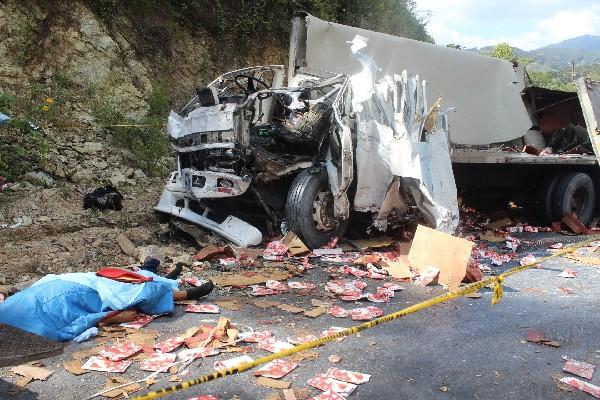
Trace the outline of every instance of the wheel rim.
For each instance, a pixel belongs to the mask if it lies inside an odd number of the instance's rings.
[[[312,214],[316,229],[323,232],[330,231],[336,228],[337,224],[333,214],[333,195],[328,191],[319,191],[315,197],[313,204],[313,212]]]
[[[572,197],[571,202],[571,212],[572,212],[579,216],[582,211],[587,208],[587,195],[586,197],[587,192],[584,188],[580,188],[575,191]]]

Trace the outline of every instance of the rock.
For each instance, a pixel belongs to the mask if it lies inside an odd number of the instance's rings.
[[[71,180],[76,184],[81,185],[89,184],[93,183],[97,181],[97,177],[91,170],[87,169],[79,169],[75,171],[75,173],[71,176]]]
[[[136,252],[136,248],[135,246],[124,233],[120,233],[115,239],[117,243],[123,252],[125,254],[129,256],[134,257],[134,256]]]
[[[34,172],[29,172],[23,175],[22,179],[36,185],[48,187],[54,185],[55,179],[46,173],[41,171]]]
[[[144,180],[147,178],[146,174],[141,170],[140,169],[136,169],[133,174],[133,178],[135,181],[139,181]]]
[[[76,147],[76,150],[82,154],[91,155],[95,155],[103,151],[104,149],[104,144],[99,142],[85,142],[81,145]]]
[[[484,279],[484,276],[482,272],[478,267],[478,263],[471,260],[467,265],[465,277],[464,276],[463,282],[469,283],[476,282],[480,281]]]
[[[120,185],[127,182],[128,180],[124,174],[120,171],[113,171],[109,178],[108,179],[112,186],[118,187]]]

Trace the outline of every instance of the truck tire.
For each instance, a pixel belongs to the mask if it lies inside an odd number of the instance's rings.
[[[339,221],[333,217],[333,198],[329,189],[327,172],[323,169],[317,172],[305,170],[296,176],[289,189],[286,204],[286,218],[289,230],[295,233],[301,238],[305,245],[312,249],[321,247],[334,237],[344,236],[349,220]]]
[[[563,175],[556,186],[554,195],[553,210],[555,218],[560,219],[565,215],[572,212],[576,214],[581,223],[585,225],[589,224],[592,218],[595,206],[595,189],[593,181],[588,174],[580,172],[571,172]]]
[[[556,187],[559,181],[564,175],[559,173],[548,176],[543,179],[541,184],[538,188],[538,192],[537,213],[542,222],[549,225],[558,220],[556,215],[554,215],[554,195]]]

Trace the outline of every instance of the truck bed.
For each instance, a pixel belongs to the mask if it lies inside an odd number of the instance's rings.
[[[543,164],[596,165],[598,162],[594,155],[571,154],[553,155],[540,155],[538,156],[525,153],[518,153],[488,149],[484,150],[474,149],[454,149],[452,153],[452,162],[463,164]]]

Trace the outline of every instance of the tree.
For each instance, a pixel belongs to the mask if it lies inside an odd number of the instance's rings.
[[[513,49],[509,44],[504,42],[505,43],[500,43],[493,48],[490,52],[489,54],[492,58],[493,57],[509,61],[513,60],[515,58]]]

